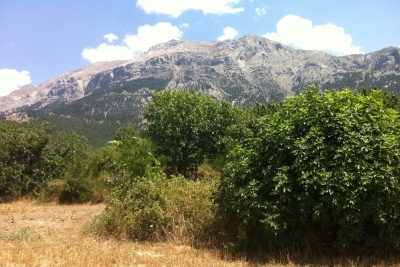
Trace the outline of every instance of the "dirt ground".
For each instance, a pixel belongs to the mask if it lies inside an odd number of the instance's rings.
[[[217,251],[200,250],[177,244],[164,243],[156,244],[147,244],[109,239],[101,239],[84,231],[86,224],[96,215],[101,213],[106,205],[58,205],[54,203],[48,204],[36,204],[30,201],[21,201],[0,205],[0,267],[21,266],[139,266],[249,266],[249,263],[243,260],[229,261],[222,259]]]

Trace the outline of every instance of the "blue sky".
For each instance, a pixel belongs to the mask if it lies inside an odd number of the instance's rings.
[[[0,0],[0,95],[6,95],[26,84],[37,85],[65,72],[75,70],[98,61],[134,58],[155,44],[173,39],[197,41],[213,41],[240,38],[247,34],[255,34],[275,40],[296,48],[320,50],[336,55],[372,52],[390,46],[400,46],[400,0],[394,0],[224,0]]]

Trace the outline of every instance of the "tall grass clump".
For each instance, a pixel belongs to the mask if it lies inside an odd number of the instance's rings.
[[[207,229],[214,216],[211,194],[214,184],[211,180],[199,182],[188,180],[181,176],[172,176],[168,178],[162,171],[152,171],[140,178],[128,179],[114,188],[111,193],[110,200],[104,212],[95,219],[92,225],[94,231],[101,235],[130,239],[137,241],[180,241],[196,245],[208,240]]]

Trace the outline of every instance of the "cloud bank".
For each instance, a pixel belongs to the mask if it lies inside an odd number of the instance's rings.
[[[265,34],[264,37],[291,46],[298,48],[310,50],[322,50],[337,55],[341,55],[358,54],[363,53],[360,47],[352,44],[353,40],[351,35],[346,33],[344,29],[331,23],[313,26],[312,21],[295,15],[286,15],[277,23],[276,27],[277,31],[275,32]]]
[[[81,52],[82,58],[92,63],[102,61],[125,60],[131,59],[148,50],[152,46],[159,43],[166,42],[173,39],[180,39],[183,33],[177,26],[173,26],[168,22],[161,22],[154,25],[146,25],[139,27],[136,34],[126,34],[121,45],[115,45],[104,43],[95,48],[87,47]],[[115,34],[107,34],[103,36],[110,42],[119,39]]]
[[[169,15],[175,18],[179,17],[180,15],[189,10],[196,10],[201,11],[205,14],[214,14],[218,15],[231,14],[235,14],[244,11],[244,7],[233,7],[241,1],[239,0],[214,0],[210,1],[188,0],[176,0],[172,1],[160,0],[137,0],[136,6],[144,10],[148,14],[162,14]]]
[[[0,69],[0,96],[4,96],[22,87],[23,86],[31,83],[30,73],[29,72],[25,70],[19,71],[15,69]]]

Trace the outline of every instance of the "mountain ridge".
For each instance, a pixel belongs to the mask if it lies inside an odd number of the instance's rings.
[[[384,48],[373,53],[342,56],[334,56],[324,52],[313,50],[301,50],[293,48],[257,35],[250,34],[236,40],[201,42],[174,40],[152,46],[149,50],[133,59],[107,62],[98,62],[73,71],[64,73],[35,87],[31,86],[26,86],[6,96],[0,97],[0,112],[11,113],[15,110],[25,107],[41,108],[54,103],[68,103],[86,97],[96,91],[104,90],[117,84],[150,77],[169,81],[165,88],[157,88],[175,90],[180,89],[187,90],[192,89],[201,91],[219,99],[226,99],[239,104],[250,105],[255,101],[266,102],[281,100],[287,96],[300,92],[311,83],[316,83],[323,87],[326,84],[334,84],[348,74],[355,73],[359,80],[355,85],[357,86],[365,81],[365,77],[375,79],[385,76],[391,75],[395,77],[391,87],[398,86],[400,81],[400,49],[395,47]]]

